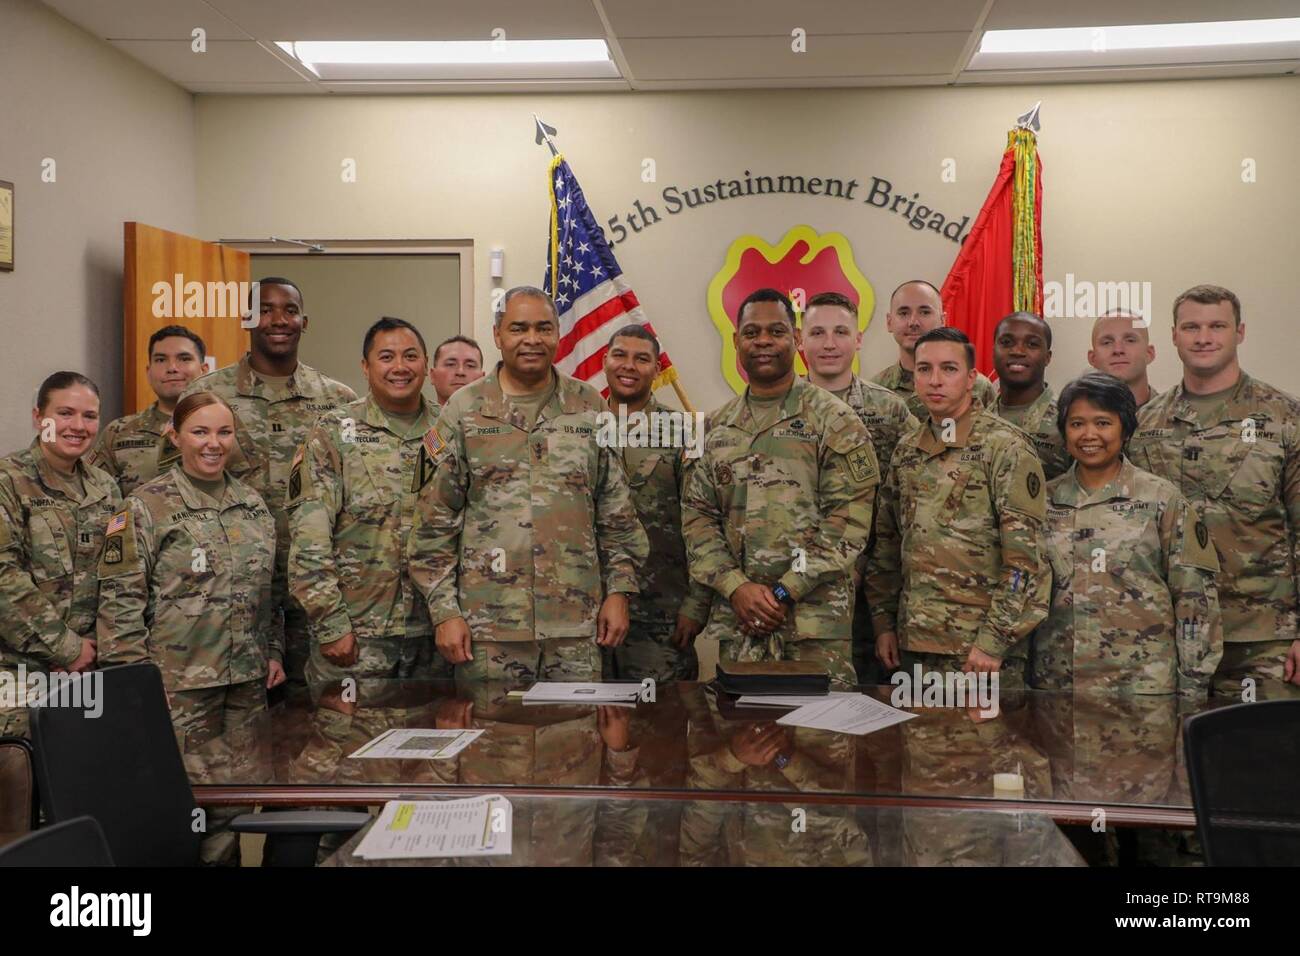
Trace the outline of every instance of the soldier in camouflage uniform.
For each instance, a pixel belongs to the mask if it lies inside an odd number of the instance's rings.
[[[53,670],[86,671],[96,659],[95,624],[98,595],[96,565],[109,515],[118,509],[121,497],[110,475],[84,461],[98,429],[99,393],[93,382],[74,372],[57,372],[41,385],[32,421],[38,434],[29,447],[0,459],[0,621],[0,671],[8,672],[16,689],[20,665],[29,675]],[[8,704],[0,699],[0,736],[28,736],[28,714],[20,699]]]
[[[458,668],[458,677],[525,680],[596,680],[601,674],[600,648],[621,644],[628,630],[628,596],[639,592],[638,571],[648,552],[647,538],[637,519],[623,470],[613,451],[597,444],[598,415],[606,406],[595,388],[557,372],[552,363],[559,342],[558,317],[551,299],[540,290],[524,286],[507,292],[493,332],[504,359],[492,374],[457,391],[444,408],[437,426],[425,435],[415,522],[407,547],[411,578],[427,601],[439,652]]]
[[[1076,462],[1066,474],[1048,484],[1046,544],[1053,575],[1052,609],[1033,639],[1033,686],[1115,691],[1132,694],[1185,694],[1204,699],[1222,653],[1222,637],[1214,578],[1219,564],[1204,523],[1171,483],[1136,467],[1122,456],[1122,448],[1137,426],[1137,407],[1128,385],[1111,376],[1093,372],[1070,383],[1063,392],[1060,429]]]
[[[1017,426],[1030,438],[1042,463],[1045,477],[1049,482],[1069,469],[1070,460],[1057,424],[1058,407],[1051,390],[1044,381],[1045,369],[1051,358],[1051,328],[1040,316],[1027,312],[1017,312],[1004,317],[994,331],[994,364],[999,376],[999,397],[991,409],[995,414]]]
[[[1116,309],[1107,312],[1095,321],[1091,335],[1091,347],[1087,354],[1089,364],[1097,370],[1117,377],[1129,387],[1140,409],[1160,394],[1150,385],[1147,369],[1155,357],[1155,349],[1149,339],[1149,320],[1123,309]]]
[[[1044,483],[1041,465],[1023,433],[978,405],[969,394],[974,382],[973,349],[962,332],[944,327],[930,331],[918,341],[917,372],[930,413],[929,419],[900,442],[881,495],[876,545],[868,566],[867,593],[874,613],[878,655],[887,667],[922,665],[929,670],[1001,671],[1000,686],[1004,691],[1022,682],[1030,632],[1047,615],[1051,576],[1042,548]]]
[[[807,302],[802,322],[803,354],[808,370],[808,381],[825,389],[850,406],[868,430],[881,474],[886,475],[897,443],[904,433],[918,425],[905,400],[884,386],[862,380],[853,373],[853,364],[861,345],[863,334],[858,328],[857,306],[843,294],[831,292],[814,294]],[[855,566],[855,598],[852,639],[854,668],[860,684],[884,684],[886,676],[874,654],[874,635],[871,628],[870,610],[860,586],[871,545],[871,539]]]
[[[620,405],[626,406],[629,439],[614,450],[624,465],[637,515],[649,541],[649,555],[640,574],[641,593],[630,598],[630,630],[623,644],[604,651],[606,679],[635,680],[694,680],[699,672],[694,640],[708,619],[712,591],[689,578],[681,529],[680,495],[686,464],[686,449],[663,442],[664,447],[649,447],[651,436],[657,446],[660,436],[653,424],[671,411],[657,401],[651,391],[658,368],[659,342],[645,327],[633,324],[613,333],[604,361],[611,416],[616,416]],[[634,440],[639,413],[646,416],[645,442]]]
[[[945,318],[939,291],[926,280],[910,280],[900,285],[891,296],[890,309],[886,316],[887,328],[899,346],[899,360],[875,374],[871,381],[893,391],[906,401],[910,412],[920,421],[924,421],[929,414],[921,397],[917,392],[914,379],[915,347],[918,339],[929,330],[944,326]],[[997,389],[987,377],[978,373],[972,394],[985,407],[991,407],[997,398]]]
[[[298,361],[298,344],[308,325],[300,291],[289,279],[270,277],[260,280],[260,324],[250,332],[250,349],[237,364],[212,372],[191,383],[184,395],[203,390],[214,392],[231,406],[236,415],[237,445],[228,470],[261,496],[275,518],[277,531],[274,594],[277,608],[282,608],[286,672],[291,681],[301,681],[310,651],[309,628],[305,611],[287,597],[288,515],[285,505],[288,478],[295,455],[304,442],[316,418],[358,398],[353,390]]]
[[[165,437],[176,402],[189,383],[202,374],[204,369],[205,347],[201,337],[187,328],[172,324],[156,331],[149,339],[147,379],[158,399],[143,411],[114,420],[101,430],[99,439],[89,458],[89,462],[105,470],[116,479],[122,494],[127,495],[137,486],[164,471],[174,463],[177,454],[174,444]]]
[[[194,783],[229,782],[232,763],[246,754],[232,743],[265,718],[268,688],[284,680],[278,636],[272,628],[272,580],[275,545],[274,520],[259,494],[224,470],[236,436],[231,409],[213,393],[198,393],[180,400],[174,415],[180,464],[137,488],[108,523],[98,570],[100,582],[99,622],[101,663],[106,665],[153,661],[161,670],[180,751]],[[235,862],[238,858],[237,838],[223,826],[236,811],[211,812],[201,851],[206,862]]]
[[[1300,696],[1300,642],[1297,638],[1300,508],[1300,400],[1243,373],[1237,357],[1237,345],[1245,338],[1238,298],[1229,290],[1215,286],[1197,286],[1179,296],[1174,305],[1173,342],[1184,365],[1183,382],[1144,407],[1128,452],[1134,464],[1173,482],[1202,516],[1218,553],[1220,572],[1217,582],[1224,634],[1223,656],[1214,680],[1214,694],[1241,698],[1252,680],[1254,696]]]
[[[313,642],[306,673],[309,681],[334,681],[345,677],[397,677],[432,676],[435,666],[450,678],[450,667],[434,650],[427,605],[410,581],[405,551],[415,509],[422,440],[437,420],[440,409],[421,395],[428,359],[422,335],[406,321],[384,317],[371,327],[364,340],[363,367],[370,385],[369,395],[318,418],[290,473],[288,505],[291,537],[288,573],[290,596],[307,612]]]
[[[751,383],[744,393],[707,417],[703,457],[690,464],[683,500],[683,526],[692,577],[718,593],[704,636],[719,639],[722,660],[802,660],[822,663],[836,682],[856,684],[851,655],[851,616],[854,600],[854,565],[867,544],[879,474],[869,434],[852,410],[827,392],[794,376],[793,361],[800,339],[790,301],[776,290],[762,289],[744,300],[737,315],[736,349]]]

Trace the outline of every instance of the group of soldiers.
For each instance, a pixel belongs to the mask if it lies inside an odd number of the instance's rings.
[[[204,343],[189,329],[169,325],[150,338],[148,376],[158,401],[99,430],[97,388],[77,373],[57,373],[43,384],[33,412],[34,442],[0,463],[0,668],[74,671],[145,658],[161,665],[180,733],[204,736],[286,679],[295,687],[353,676],[531,680],[688,679],[697,676],[696,639],[717,638],[723,660],[813,660],[843,684],[886,682],[895,668],[999,673],[1003,686],[1091,686],[1145,693],[1300,694],[1295,538],[1300,508],[1296,399],[1243,373],[1236,357],[1245,332],[1235,294],[1198,285],[1175,300],[1172,338],[1185,372],[1180,385],[1160,396],[1149,387],[1149,321],[1123,312],[1097,319],[1087,360],[1098,370],[1071,383],[1059,404],[1043,377],[1052,356],[1051,325],[1030,312],[1007,315],[993,334],[997,386],[975,370],[972,344],[946,322],[938,290],[918,279],[893,291],[886,320],[899,357],[869,381],[852,372],[862,339],[854,302],[834,292],[809,297],[801,318],[782,292],[758,289],[737,310],[735,344],[749,387],[706,418],[703,451],[597,441],[602,414],[653,412],[660,343],[639,324],[616,330],[603,359],[609,398],[552,367],[561,332],[553,300],[532,286],[507,291],[493,323],[501,361],[489,372],[475,342],[457,335],[428,354],[421,332],[402,319],[380,318],[362,342],[365,397],[297,359],[308,322],[301,291],[287,278],[261,280],[260,320],[239,363],[203,375]],[[26,732],[22,707],[0,710],[0,733]],[[186,693],[224,689],[211,704],[181,705]]]

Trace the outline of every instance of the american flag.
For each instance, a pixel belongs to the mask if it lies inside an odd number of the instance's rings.
[[[561,336],[555,362],[560,371],[591,384],[609,397],[602,363],[612,334],[625,325],[637,323],[656,335],[615,258],[566,160],[557,155],[550,164],[550,213],[548,257],[543,287],[554,297],[559,315]],[[678,375],[661,343],[656,388],[674,381]]]

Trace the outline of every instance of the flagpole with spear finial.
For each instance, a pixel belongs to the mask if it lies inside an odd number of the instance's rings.
[[[532,113],[535,123],[535,144],[540,145],[545,143],[551,154],[553,163],[560,158],[559,151],[551,137],[557,133],[556,129],[543,122],[537,114]],[[668,369],[672,374],[669,380],[684,410],[692,414],[696,411],[679,381],[675,366]],[[558,273],[558,264],[553,262],[551,273],[553,283],[555,277]],[[557,250],[552,248],[552,256],[557,255]],[[554,290],[548,290],[553,296]]]

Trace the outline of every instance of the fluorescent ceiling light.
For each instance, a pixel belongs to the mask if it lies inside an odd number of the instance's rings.
[[[979,53],[1057,53],[1160,49],[1283,43],[1300,41],[1300,18],[1141,25],[987,31],[982,38]]]
[[[482,40],[446,41],[277,41],[277,46],[306,65],[352,64],[357,65],[458,65],[589,63],[612,62],[604,39],[577,39],[573,40]]]

